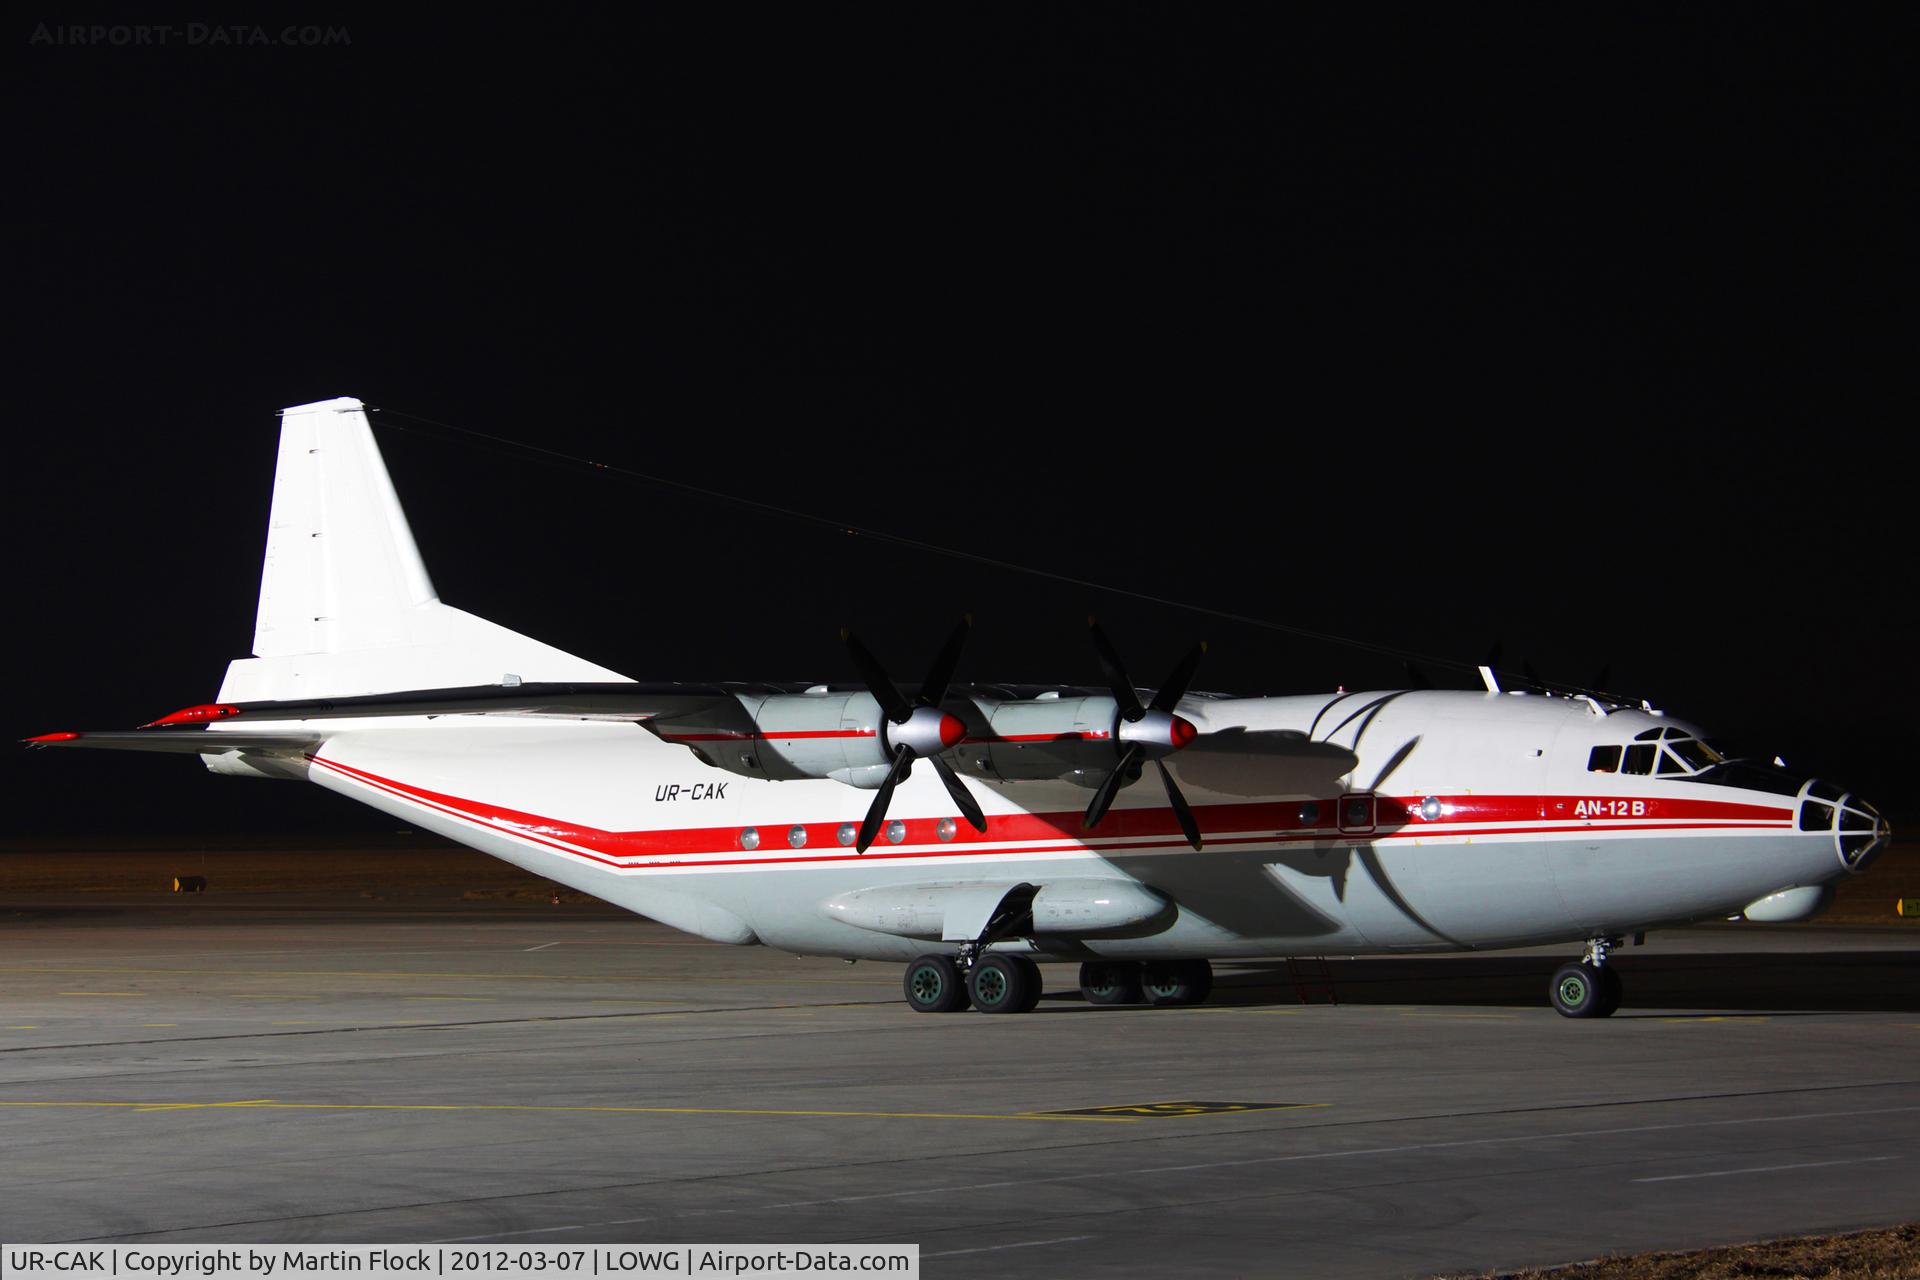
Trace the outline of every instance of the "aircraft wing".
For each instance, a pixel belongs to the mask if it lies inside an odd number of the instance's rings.
[[[68,747],[168,752],[190,754],[216,754],[229,751],[241,751],[263,754],[298,756],[316,748],[322,742],[322,735],[303,731],[260,732],[256,733],[138,729],[134,730],[51,733],[24,740],[29,748]]]
[[[393,716],[503,714],[637,721],[710,709],[729,701],[740,691],[786,691],[789,686],[622,682],[573,683],[541,682],[456,687],[316,699],[203,704],[178,711],[154,721],[149,727]]]

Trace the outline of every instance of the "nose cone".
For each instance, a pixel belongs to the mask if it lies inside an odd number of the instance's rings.
[[[1891,827],[1875,807],[1850,794],[1840,804],[1838,839],[1841,859],[1851,872],[1863,871],[1891,841]]]
[[[1830,833],[1842,867],[1849,872],[1861,872],[1891,841],[1891,827],[1876,807],[1854,794],[1842,792],[1838,787],[1815,780],[1807,784],[1801,801],[1796,826],[1803,832]]]

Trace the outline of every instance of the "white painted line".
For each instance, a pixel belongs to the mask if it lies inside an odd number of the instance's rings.
[[[1066,1237],[991,1246],[945,1251],[920,1255],[923,1259],[981,1253],[1082,1241],[1094,1238],[1091,1234],[1071,1237]]]
[[[525,952],[536,952],[558,945],[558,942],[548,942],[550,943],[524,949]]]
[[[487,1233],[462,1237],[440,1238],[428,1242],[431,1243],[456,1243],[472,1241],[481,1241],[509,1237],[584,1230],[587,1225],[599,1226],[612,1225],[607,1223],[560,1226]]]
[[[1638,1178],[1631,1180],[1637,1183],[1656,1183],[1672,1181],[1711,1178],[1781,1171],[1829,1167],[1842,1165],[1891,1161],[1901,1159],[1898,1155],[1744,1168],[1688,1174]]]

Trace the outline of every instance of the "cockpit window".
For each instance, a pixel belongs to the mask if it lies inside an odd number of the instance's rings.
[[[1790,773],[1785,769],[1745,760],[1733,760],[1716,765],[1692,778],[1692,782],[1733,787],[1748,790],[1764,791],[1785,796],[1799,796],[1804,780],[1801,775]]]
[[[1675,756],[1670,749],[1661,752],[1658,768],[1659,775],[1680,775],[1689,774],[1694,771],[1690,766]]]
[[[1709,744],[1689,735],[1687,730],[1671,726],[1661,726],[1638,733],[1633,742],[1625,745],[1603,744],[1590,749],[1588,772],[1621,772],[1626,774],[1689,777],[1725,762],[1725,757]]]
[[[1698,739],[1677,739],[1668,741],[1668,748],[1693,770],[1700,770],[1722,762],[1723,758],[1721,754],[1708,744]]]

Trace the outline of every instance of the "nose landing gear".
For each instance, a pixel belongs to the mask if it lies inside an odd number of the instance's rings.
[[[1550,987],[1550,999],[1557,1013],[1570,1018],[1594,1018],[1611,1016],[1620,1006],[1624,989],[1617,971],[1606,963],[1608,951],[1622,941],[1617,937],[1600,936],[1590,940],[1582,960],[1561,966],[1554,974]]]

